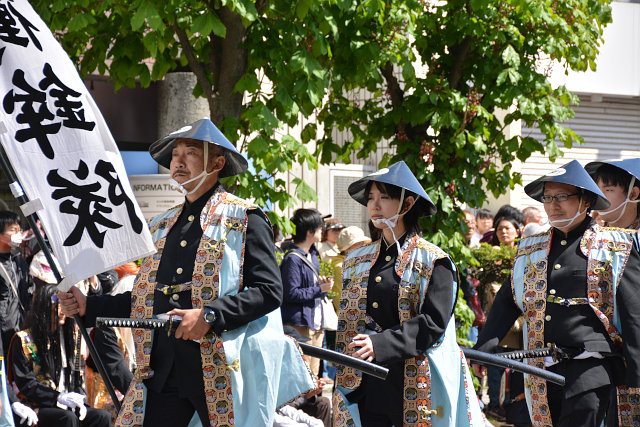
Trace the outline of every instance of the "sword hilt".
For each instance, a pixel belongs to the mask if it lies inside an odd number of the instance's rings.
[[[96,317],[96,326],[100,327],[104,326],[109,327],[136,328],[142,329],[161,330],[166,330],[169,336],[180,325],[182,318],[181,316],[173,315],[170,316],[162,314],[156,318],[146,319],[120,318],[102,317]]]

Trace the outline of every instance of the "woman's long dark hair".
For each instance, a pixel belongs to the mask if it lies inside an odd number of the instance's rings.
[[[57,298],[55,298],[57,291],[56,285],[46,284],[39,288],[34,297],[32,305],[27,322],[33,341],[36,346],[36,353],[43,373],[55,376],[62,368],[61,354],[59,350],[61,344],[59,339],[60,335],[57,329],[52,329],[52,323],[55,321],[56,328],[59,327],[57,317]],[[74,323],[68,320],[63,326],[63,335],[66,346],[65,351],[68,366],[73,366],[74,330]],[[53,361],[54,366],[50,366],[50,361]]]
[[[415,234],[416,233],[421,234],[421,228],[419,223],[420,214],[415,202],[411,209],[402,216],[403,221],[407,235]],[[367,197],[374,182],[380,192],[387,195],[393,199],[400,200],[402,192],[402,188],[395,185],[373,181],[369,181],[365,188],[365,194]],[[373,241],[379,240],[382,236],[382,230],[375,227],[370,218],[368,224],[370,235]],[[404,197],[412,196],[417,201],[417,195],[411,191],[405,190]],[[404,203],[404,199],[399,202]]]

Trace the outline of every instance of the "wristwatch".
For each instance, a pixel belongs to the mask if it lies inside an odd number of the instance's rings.
[[[203,315],[204,319],[210,327],[213,327],[214,323],[216,319],[216,314],[211,308],[205,307],[203,309]]]

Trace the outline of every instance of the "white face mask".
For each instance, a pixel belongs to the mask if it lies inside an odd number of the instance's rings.
[[[577,212],[572,218],[556,220],[550,220],[549,218],[549,223],[554,227],[560,229],[567,228],[571,226],[577,218],[584,214],[588,210],[585,208],[581,213],[580,208],[582,204],[582,198],[581,196]]]
[[[11,239],[10,244],[12,247],[19,247],[21,244],[23,240],[23,236],[21,232],[11,235]]]
[[[202,172],[196,176],[186,181],[181,184],[172,178],[169,179],[169,183],[176,188],[184,195],[192,194],[198,190],[204,182],[207,176],[213,174],[214,172],[207,173],[206,171],[208,160],[208,147],[209,143],[203,141],[204,168]],[[201,181],[190,191],[185,188],[184,185],[188,184],[199,179]]]
[[[402,208],[404,200],[405,189],[403,187],[401,193],[400,201],[397,212],[392,216],[388,218],[383,218],[372,220],[373,224],[378,226],[384,224],[389,228],[391,232],[398,250],[398,255],[401,256],[401,248],[397,238],[394,232],[394,229],[397,224],[398,219],[407,212],[401,214],[400,212]],[[416,200],[417,203],[417,197]]]
[[[611,224],[615,223],[621,219],[624,214],[626,210],[627,204],[632,203],[636,203],[640,202],[640,199],[636,200],[630,200],[629,197],[634,187],[635,181],[635,177],[632,177],[631,183],[630,183],[626,198],[621,204],[614,208],[607,211],[596,211],[601,215],[607,215],[616,211],[621,208],[623,208],[619,215],[616,219],[607,222]]]

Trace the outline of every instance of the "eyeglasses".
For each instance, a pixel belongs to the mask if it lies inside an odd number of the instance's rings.
[[[559,194],[554,196],[546,195],[541,196],[541,199],[543,203],[547,204],[552,203],[554,199],[558,201],[558,202],[562,202],[566,201],[570,198],[568,197],[577,196],[578,194],[579,193],[575,193],[571,194]]]

